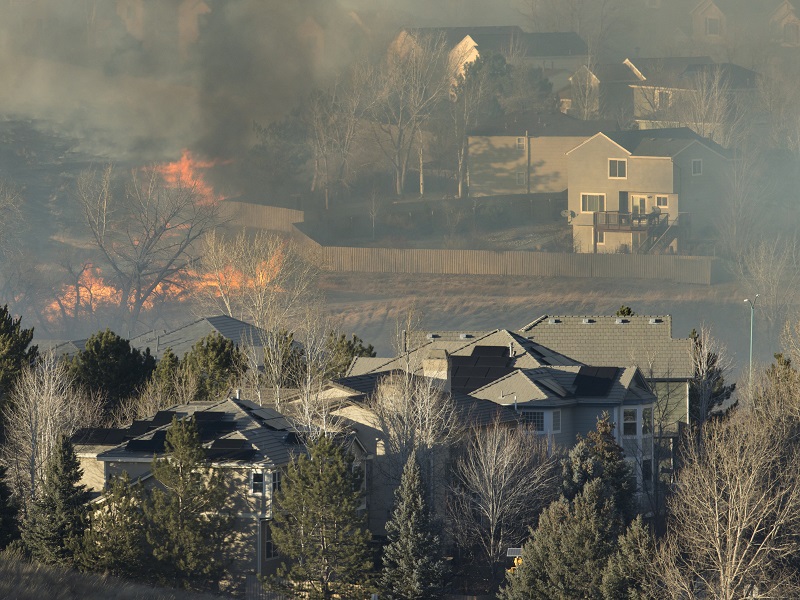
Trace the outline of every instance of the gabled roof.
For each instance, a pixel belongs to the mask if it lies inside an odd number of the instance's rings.
[[[519,331],[525,337],[574,357],[587,365],[606,366],[638,366],[646,377],[657,379],[668,379],[685,380],[692,377],[691,340],[687,338],[673,338],[671,316],[635,316],[622,318],[624,322],[618,323],[619,318],[614,316],[552,316],[544,315],[525,326]]]
[[[210,317],[204,317],[170,331],[164,330],[155,330],[137,336],[130,340],[132,346],[142,350],[149,347],[153,355],[159,359],[168,347],[180,358],[190,351],[193,345],[210,334],[216,333],[229,340],[240,347],[253,344],[258,345],[265,332],[251,324],[225,315],[219,315]]]
[[[498,53],[508,52],[512,48],[526,57],[541,57],[582,56],[588,54],[588,45],[576,32],[526,32],[516,25],[502,26],[444,27],[414,28],[406,28],[405,31],[430,36],[443,36],[446,44],[450,48],[454,48],[468,36],[474,41],[479,51],[488,51]]]
[[[697,142],[709,148],[721,156],[729,158],[730,152],[718,144],[701,136],[689,128],[685,127],[666,128],[609,132],[605,136],[634,156],[674,157],[693,143]]]
[[[532,112],[512,113],[484,121],[481,125],[468,132],[469,136],[523,136],[527,135],[533,137],[589,137],[600,131],[618,129],[617,122],[608,120],[582,120],[557,112],[550,113]]]
[[[715,78],[719,75],[719,83],[730,90],[739,90],[752,89],[756,87],[758,83],[759,74],[752,70],[730,63],[720,63],[716,64],[694,64],[687,66],[680,76],[680,81],[688,83],[689,87],[693,87],[700,78]]]
[[[683,73],[690,67],[700,65],[716,65],[710,56],[699,56],[695,57],[664,57],[627,59],[646,79],[640,83],[634,83],[634,85],[651,86],[663,85],[668,87],[676,84]]]
[[[136,420],[128,427],[113,429],[92,428],[79,430],[72,438],[78,453],[95,452],[99,461],[146,462],[163,452],[166,433],[174,417],[180,418],[194,417],[209,462],[216,464],[256,463],[266,466],[275,466],[288,464],[294,454],[305,451],[296,426],[287,418],[273,409],[261,407],[251,402],[229,398],[218,402],[196,402],[184,405],[177,405],[159,412],[149,419]]]

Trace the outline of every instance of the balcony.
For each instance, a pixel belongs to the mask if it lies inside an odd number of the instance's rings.
[[[597,231],[646,232],[652,235],[659,230],[664,229],[669,225],[669,213],[658,213],[638,214],[615,211],[594,212],[594,226]]]

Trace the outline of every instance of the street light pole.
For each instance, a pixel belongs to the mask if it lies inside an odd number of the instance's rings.
[[[752,384],[753,352],[753,336],[754,314],[755,305],[760,294],[756,294],[752,302],[747,298],[743,300],[750,305],[750,334],[749,357],[749,385],[752,390]]]

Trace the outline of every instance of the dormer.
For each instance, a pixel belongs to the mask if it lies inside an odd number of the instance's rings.
[[[714,0],[703,0],[691,11],[692,21],[692,34],[694,39],[700,41],[710,43],[720,43],[727,30],[726,15],[715,2]]]

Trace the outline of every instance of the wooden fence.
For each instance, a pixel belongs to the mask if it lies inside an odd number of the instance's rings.
[[[225,202],[222,208],[232,223],[244,226],[290,232],[301,245],[313,251],[322,261],[324,270],[342,272],[475,275],[534,277],[621,278],[669,281],[679,283],[709,285],[720,280],[719,260],[712,257],[695,257],[667,255],[555,253],[522,251],[508,251],[421,249],[368,248],[322,246],[293,225],[304,221],[304,212],[296,210],[255,205],[238,202]]]
[[[492,275],[530,277],[625,278],[649,279],[691,284],[710,284],[714,281],[715,259],[708,257],[689,257],[666,255],[583,254],[514,251],[502,252],[475,250],[437,250],[331,247],[321,247],[325,270],[329,271],[387,273],[475,275]]]

